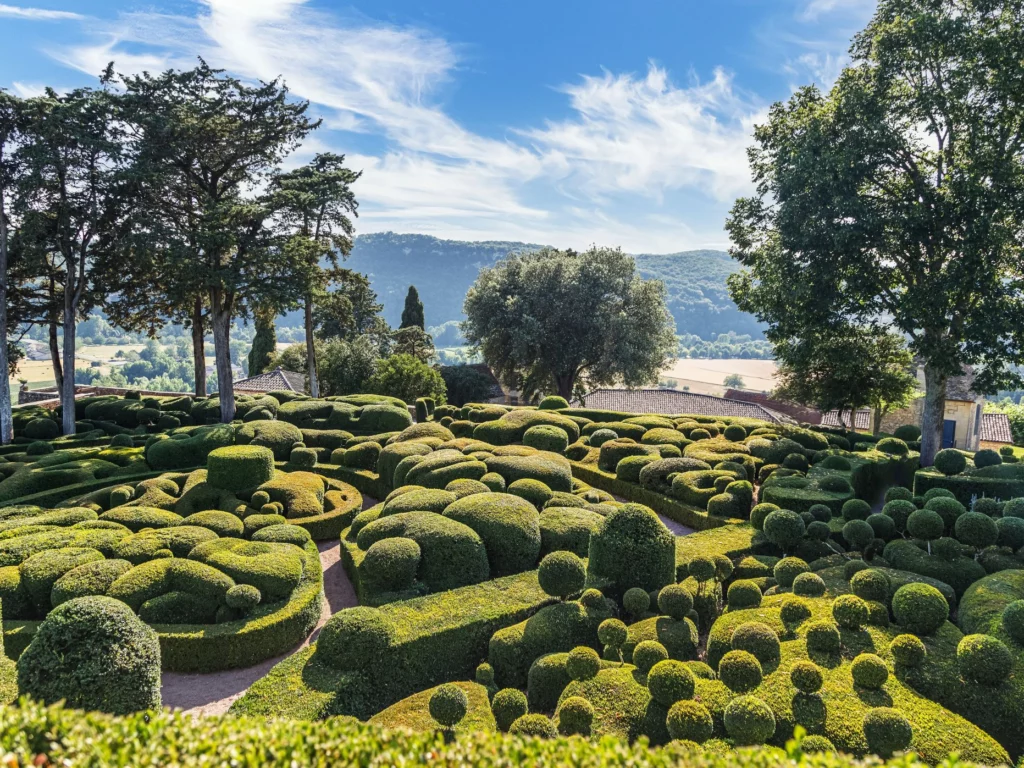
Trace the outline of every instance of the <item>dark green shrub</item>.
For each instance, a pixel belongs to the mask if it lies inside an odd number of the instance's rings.
[[[806,631],[806,643],[809,652],[831,654],[839,651],[841,647],[841,636],[835,623],[831,621],[821,620],[808,624]]]
[[[960,452],[954,449],[949,448],[938,451],[934,459],[934,467],[943,474],[949,476],[956,475],[964,471],[967,465],[966,457]]]
[[[842,511],[842,515],[845,520],[865,520],[871,513],[871,505],[864,500],[855,498],[847,501],[843,504]]]
[[[868,745],[872,752],[887,757],[910,746],[913,735],[912,727],[906,717],[896,709],[885,707],[878,707],[870,710],[864,715],[863,726],[864,734]]]
[[[869,689],[881,689],[888,679],[889,673],[884,661],[876,655],[871,653],[862,653],[853,659],[851,666],[851,672],[855,684],[861,687]]]
[[[381,663],[385,654],[393,643],[395,630],[390,620],[379,609],[360,606],[341,610],[332,616],[323,627],[317,641],[315,654],[317,659],[329,667],[340,670],[349,671],[372,668]]]
[[[905,441],[897,437],[884,438],[876,443],[876,449],[884,453],[896,456],[906,456],[909,452],[909,447]]]
[[[340,463],[344,466],[356,469],[372,470],[376,468],[383,449],[377,442],[369,441],[354,445],[340,454]]]
[[[995,543],[999,537],[999,530],[994,520],[988,516],[979,512],[967,512],[956,519],[954,530],[956,537],[960,542],[980,550]]]
[[[160,708],[160,650],[156,632],[146,625],[123,602],[103,596],[74,598],[53,609],[39,627],[34,637],[18,660],[18,691],[48,704],[64,699],[69,707],[120,714]]]
[[[755,656],[747,651],[733,650],[726,653],[719,662],[718,669],[718,677],[726,687],[737,693],[745,693],[758,687],[761,683],[763,675],[761,664]]]
[[[673,704],[667,715],[666,724],[669,735],[676,740],[702,743],[710,739],[713,733],[713,719],[706,706],[698,702],[684,699]]]
[[[677,660],[670,659],[659,662],[652,667],[648,673],[646,682],[652,699],[664,707],[668,708],[678,701],[692,698],[695,688],[694,676],[685,664]]]
[[[616,440],[618,436],[613,430],[604,428],[594,431],[590,436],[590,445],[593,447],[600,447],[605,443],[612,440]]]
[[[788,455],[783,459],[782,466],[788,469],[792,469],[801,472],[807,472],[810,466],[807,457],[802,453],[793,453]]]
[[[982,497],[976,499],[973,504],[972,511],[983,514],[993,518],[998,517],[1002,514],[1002,503],[991,497]]]
[[[626,625],[621,621],[617,619],[606,619],[598,626],[598,639],[604,646],[619,650],[625,644],[628,636],[628,631]]]
[[[980,469],[991,466],[995,466],[1003,463],[1002,458],[995,450],[989,449],[982,449],[975,453],[973,459],[975,467]]]
[[[538,579],[541,587],[545,593],[564,600],[583,589],[586,579],[586,569],[581,559],[571,552],[559,551],[547,555],[541,562],[538,569]]]
[[[957,660],[961,677],[984,685],[993,686],[999,685],[1008,678],[1013,668],[1013,658],[1007,646],[998,639],[986,634],[971,634],[963,637],[957,646]]]
[[[889,578],[881,571],[876,569],[867,569],[856,573],[850,581],[851,589],[854,595],[866,601],[874,601],[884,603],[888,603],[890,588]]]
[[[764,743],[774,735],[776,724],[774,714],[769,706],[757,698],[748,695],[738,697],[729,702],[724,711],[723,719],[727,733],[738,746],[750,746]]]
[[[222,537],[242,537],[245,527],[241,519],[230,513],[217,510],[208,510],[189,515],[182,520],[181,525],[200,527],[211,531]]]
[[[444,516],[467,526],[478,534],[486,550],[492,576],[502,576],[530,569],[536,564],[541,548],[540,515],[530,502],[511,493],[513,486],[522,483],[537,481],[518,481],[510,486],[508,494],[480,493],[456,500],[444,509]]]
[[[1002,620],[1003,626],[1011,637],[1018,643],[1024,644],[1024,600],[1016,600],[1006,605],[1002,613]]]
[[[513,735],[546,739],[552,739],[557,738],[558,732],[553,722],[543,714],[525,714],[513,722],[508,732]]]
[[[879,513],[873,513],[868,517],[866,522],[870,525],[874,533],[874,537],[887,541],[896,536],[896,529],[894,520],[889,516]]]
[[[895,500],[912,501],[913,499],[913,493],[911,490],[901,486],[893,486],[886,490],[883,501],[887,503]]]
[[[905,424],[896,428],[893,433],[895,437],[906,442],[914,442],[920,439],[921,435],[921,430],[917,425],[911,424]]]
[[[896,664],[910,668],[915,668],[922,664],[927,655],[927,648],[917,636],[909,634],[900,634],[892,640],[889,648]]]
[[[538,410],[559,410],[569,408],[569,404],[566,399],[555,395],[548,395],[542,399],[538,406]]]
[[[633,651],[633,655],[632,659],[633,663],[642,674],[647,674],[656,664],[669,658],[667,650],[661,643],[651,640],[646,640],[637,644]]]
[[[250,612],[261,602],[262,596],[259,590],[254,586],[247,584],[238,584],[228,590],[225,596],[225,602],[228,607],[234,610],[239,611],[242,615],[246,615]]]
[[[750,523],[757,531],[763,531],[764,523],[769,514],[781,510],[777,505],[768,503],[759,503],[753,507],[750,513]]]
[[[493,668],[490,664],[485,662],[478,665],[475,671],[474,678],[477,683],[486,687],[491,687],[494,683],[494,672]]]
[[[653,590],[675,581],[675,538],[649,508],[635,504],[625,504],[607,516],[590,539],[588,572],[595,580],[606,580],[611,583],[613,591],[623,592],[630,587],[639,587],[647,591]]]
[[[27,423],[23,429],[23,436],[31,440],[42,441],[56,439],[60,433],[60,428],[56,422],[48,418],[34,418]]]
[[[791,597],[784,600],[780,607],[780,618],[787,627],[792,629],[797,626],[810,617],[811,613],[809,608],[806,602],[798,597]]]
[[[561,703],[557,711],[559,733],[565,736],[577,735],[590,736],[595,711],[593,707],[588,700],[580,696],[571,696]]]
[[[781,648],[779,638],[773,629],[763,622],[749,621],[741,624],[734,629],[731,639],[731,646],[733,650],[747,651],[757,658],[762,664],[777,661],[780,657]]]
[[[420,546],[412,539],[397,537],[380,540],[371,545],[359,566],[360,575],[383,591],[400,591],[410,588],[415,580],[421,557]]]
[[[838,625],[845,628],[856,630],[868,623],[869,611],[866,601],[855,595],[841,595],[833,601],[831,613]]]
[[[528,502],[537,510],[542,509],[546,503],[553,498],[553,492],[547,485],[538,480],[526,478],[514,481],[508,485],[507,493],[518,497]]]
[[[928,635],[938,630],[949,617],[949,605],[939,590],[931,585],[920,583],[911,583],[898,588],[892,598],[892,611],[898,624],[915,635]]]
[[[794,581],[797,576],[810,570],[807,563],[802,559],[795,557],[786,557],[778,561],[773,570],[773,574],[780,587],[787,588],[792,587]]]
[[[53,585],[50,595],[51,604],[55,607],[77,597],[105,595],[112,584],[131,569],[132,564],[126,560],[118,559],[102,559],[82,564],[63,574]]]
[[[438,686],[430,696],[428,707],[431,717],[444,729],[452,729],[465,717],[469,703],[466,693],[456,685],[450,683]]]
[[[207,457],[207,481],[211,486],[231,491],[240,491],[258,486],[274,479],[274,454],[269,448],[257,445],[238,445],[214,449]]]
[[[799,660],[793,664],[790,670],[790,678],[792,683],[797,690],[807,694],[813,694],[820,690],[823,684],[823,675],[820,668],[811,661],[803,660]]]
[[[569,443],[568,436],[564,429],[553,425],[542,424],[528,428],[523,436],[523,444],[540,450],[563,454]]]
[[[44,550],[28,557],[19,566],[21,584],[39,615],[46,615],[52,606],[51,593],[56,582],[67,573],[80,566],[105,559],[103,554],[95,549],[84,547],[66,547],[68,548]]]
[[[601,667],[600,657],[594,649],[584,646],[578,646],[568,653],[565,663],[565,668],[570,679],[578,681],[586,681],[596,676]]]
[[[911,515],[918,510],[916,505],[910,500],[895,499],[888,502],[883,506],[882,513],[893,520],[896,530],[902,533],[906,530],[907,523]]]
[[[755,608],[761,605],[762,593],[757,583],[753,580],[745,580],[741,579],[733,582],[729,585],[727,596],[727,603],[730,610],[737,610],[751,608]]]
[[[826,586],[824,581],[817,573],[802,573],[795,578],[792,586],[792,590],[795,595],[807,597],[821,597],[826,592]]]
[[[659,591],[657,602],[658,608],[661,613],[675,620],[683,620],[693,608],[693,598],[690,592],[680,584],[668,584]]]
[[[643,616],[648,611],[651,602],[649,593],[641,588],[635,587],[626,591],[623,596],[623,606],[626,612],[630,615],[638,618]]]
[[[806,526],[803,520],[797,513],[787,510],[779,510],[770,513],[764,520],[763,531],[766,537],[770,542],[784,551],[788,551],[795,547],[803,537],[806,531]]]
[[[924,509],[913,512],[908,518],[906,527],[907,531],[911,536],[927,541],[935,540],[942,536],[945,526],[942,518],[937,511],[929,509]]]
[[[513,723],[523,716],[527,714],[528,708],[527,697],[522,691],[512,688],[505,688],[496,693],[491,702],[491,706],[498,730],[506,733]]]

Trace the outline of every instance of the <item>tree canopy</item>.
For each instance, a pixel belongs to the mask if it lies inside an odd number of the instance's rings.
[[[423,303],[420,299],[416,286],[410,285],[405,300],[404,306],[401,317],[400,328],[417,327],[422,330],[425,330],[424,308]]]
[[[595,387],[620,383],[633,387],[653,382],[676,349],[674,322],[666,307],[663,283],[639,278],[632,258],[618,249],[594,247],[584,253],[546,249],[528,254],[512,254],[492,267],[483,269],[465,299],[463,333],[500,379],[529,393],[553,391],[568,399]]]

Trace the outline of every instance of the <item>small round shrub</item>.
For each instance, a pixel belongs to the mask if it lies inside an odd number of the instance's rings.
[[[237,584],[226,591],[225,597],[225,601],[228,607],[244,614],[251,612],[260,602],[262,598],[261,591],[254,586],[247,584]]]
[[[923,663],[927,655],[927,649],[923,642],[917,636],[909,634],[900,634],[890,642],[890,650],[896,664],[910,668],[918,667]]]
[[[837,597],[833,602],[831,612],[837,624],[842,627],[855,630],[868,623],[869,615],[869,608],[863,599],[855,595],[848,594]]]
[[[373,667],[380,663],[393,642],[394,628],[389,618],[378,609],[364,606],[345,609],[331,616],[322,629],[316,645],[316,657],[330,667],[344,671],[353,671]]]
[[[949,614],[949,605],[939,590],[933,586],[921,583],[911,583],[898,588],[892,598],[892,611],[898,624],[914,634],[925,635],[933,633],[943,625]]]
[[[745,693],[758,687],[761,683],[763,675],[761,664],[755,656],[747,651],[734,650],[726,653],[719,662],[718,671],[718,677],[726,687],[737,693]]]
[[[842,508],[842,516],[846,521],[857,520],[865,520],[871,513],[871,505],[861,499],[854,498],[845,502]]]
[[[583,681],[588,680],[596,676],[600,669],[601,661],[599,656],[594,649],[584,646],[578,646],[568,653],[565,664],[566,671],[572,680]]]
[[[962,549],[960,542],[953,538],[949,537],[942,537],[930,543],[932,554],[941,559],[952,562],[961,555]]]
[[[762,663],[766,663],[779,659],[781,650],[779,638],[773,629],[763,622],[752,621],[742,623],[734,629],[731,639],[731,646],[733,650],[740,650],[747,651],[752,654]]]
[[[666,720],[667,729],[672,739],[683,741],[690,741],[700,744],[710,739],[713,733],[713,718],[705,705],[696,701],[685,699],[673,704],[669,710]]]
[[[51,443],[43,441],[36,441],[28,445],[25,452],[29,456],[38,456],[51,454],[56,451]]]
[[[688,436],[691,441],[707,440],[710,439],[711,435],[710,431],[704,428],[694,428]]]
[[[749,519],[752,526],[759,531],[763,531],[764,522],[768,515],[781,509],[777,505],[765,502],[763,502],[754,506],[751,510]]]
[[[715,561],[708,557],[699,556],[691,559],[687,567],[688,575],[698,582],[706,582],[714,579],[716,575]]]
[[[868,601],[888,603],[890,585],[888,577],[881,571],[876,569],[867,569],[857,572],[850,581],[851,589],[854,595]]]
[[[832,519],[832,511],[826,504],[814,504],[808,509],[815,521],[827,523]]]
[[[973,459],[976,468],[981,468],[1002,464],[1002,458],[999,453],[992,449],[982,449],[975,453]]]
[[[991,497],[981,497],[974,500],[972,511],[983,514],[993,518],[1001,516],[1002,510],[1002,503]]]
[[[748,434],[746,428],[740,425],[727,425],[724,431],[723,435],[727,442],[741,442],[747,438]]]
[[[541,587],[546,594],[563,599],[582,590],[586,580],[586,569],[581,559],[572,552],[560,551],[548,554],[541,562],[538,568],[538,579]]]
[[[806,456],[801,453],[793,453],[786,456],[783,460],[782,465],[783,467],[801,472],[806,472],[809,468],[809,462]]]
[[[887,503],[894,500],[913,501],[913,492],[909,489],[899,485],[888,488],[884,496],[884,502]]]
[[[565,430],[553,425],[539,424],[526,430],[522,439],[523,444],[543,451],[548,451],[560,454],[564,453],[569,443],[568,435]]]
[[[843,537],[846,541],[852,550],[861,551],[865,550],[874,538],[874,530],[866,520],[849,520],[843,527],[842,532]]]
[[[795,578],[801,574],[810,571],[808,564],[802,559],[795,557],[785,557],[778,561],[774,567],[773,574],[780,587],[787,588],[792,587]]]
[[[410,588],[415,580],[421,557],[421,548],[414,540],[402,537],[382,539],[372,544],[367,551],[359,567],[360,574],[384,591],[398,591]]]
[[[927,541],[937,539],[942,536],[945,526],[943,519],[936,511],[929,509],[921,509],[914,512],[909,516],[906,526],[908,533],[913,537]]]
[[[588,572],[597,580],[606,580],[612,587],[623,591],[631,587],[639,587],[647,591],[659,588],[675,580],[676,570],[675,556],[676,550],[676,539],[650,508],[637,504],[624,504],[608,514],[591,535],[588,553]]]
[[[595,712],[591,703],[586,699],[580,696],[572,696],[563,701],[558,709],[558,729],[560,734],[564,736],[578,735],[589,736]]]
[[[538,410],[557,410],[569,408],[569,404],[565,398],[555,395],[548,395],[542,399],[538,406]]]
[[[528,701],[526,695],[521,690],[513,688],[505,688],[496,692],[491,702],[491,708],[499,731],[507,732],[513,723],[526,714],[528,710]]]
[[[506,489],[506,484],[502,475],[492,472],[484,474],[480,479],[480,482],[487,486],[490,491],[494,493],[503,493]]]
[[[981,549],[996,543],[999,536],[999,530],[994,520],[987,515],[980,512],[968,512],[957,517],[954,527],[954,533],[959,541],[969,546]]]
[[[805,601],[798,597],[789,597],[783,601],[780,607],[780,618],[787,627],[792,627],[800,624],[810,617],[811,613],[810,609]]]
[[[653,699],[666,708],[670,707],[679,700],[692,698],[695,688],[694,676],[684,663],[676,660],[669,659],[658,662],[649,670],[647,677],[647,686]]]
[[[832,742],[826,737],[819,734],[811,734],[804,737],[800,744],[801,751],[806,754],[835,754],[837,750]]]
[[[844,578],[848,581],[852,579],[855,574],[870,567],[863,559],[853,559],[846,562],[843,567]]]
[[[623,606],[627,613],[635,617],[639,617],[643,615],[648,611],[651,602],[649,593],[641,588],[634,587],[627,590],[623,596]]]
[[[668,584],[659,591],[657,602],[658,608],[661,613],[675,620],[680,620],[686,617],[693,608],[693,598],[689,591],[680,584]]]
[[[731,583],[728,589],[727,596],[727,603],[730,609],[735,610],[760,607],[762,599],[762,593],[760,588],[755,581],[740,579]]]
[[[605,646],[617,649],[622,647],[626,642],[628,638],[628,630],[625,624],[621,621],[617,619],[607,619],[602,621],[598,628],[598,640]]]
[[[606,599],[603,594],[597,589],[592,588],[584,590],[578,601],[585,607],[592,610],[605,607]]]
[[[792,683],[797,690],[807,694],[813,694],[820,690],[823,684],[823,675],[820,668],[811,661],[801,660],[794,663],[790,670],[790,678]]]
[[[812,652],[829,654],[838,652],[841,647],[841,636],[835,623],[827,620],[818,620],[807,625],[806,632],[806,641],[808,650]]]
[[[513,722],[508,731],[512,735],[550,739],[557,738],[558,732],[550,718],[542,714],[525,714]]]
[[[904,750],[909,747],[913,736],[913,731],[910,723],[902,713],[895,709],[887,707],[880,707],[869,710],[865,715],[863,721],[863,731],[870,750],[883,757],[888,757],[896,752]]]
[[[60,433],[60,428],[56,422],[48,418],[33,418],[25,426],[23,430],[24,437],[34,441],[45,440],[51,440],[57,437]]]
[[[928,490],[923,496],[923,501],[926,503],[936,498],[943,498],[956,499],[955,493],[946,488],[936,487]]]
[[[880,440],[876,445],[876,449],[884,453],[897,456],[906,456],[909,452],[909,447],[905,441],[897,437],[891,437]]]
[[[870,525],[874,533],[874,537],[882,540],[887,541],[895,537],[896,533],[895,521],[890,517],[884,514],[878,513],[873,513],[868,517],[866,522]]]
[[[882,514],[888,516],[893,520],[896,530],[901,532],[905,531],[910,516],[919,509],[912,500],[895,499],[886,503],[882,509]]]
[[[478,665],[475,671],[474,678],[477,683],[486,687],[493,685],[495,677],[493,668],[491,664],[485,662]]]
[[[964,471],[967,465],[966,457],[960,452],[952,448],[948,448],[938,451],[934,458],[934,467],[943,474],[949,476],[956,475]]]
[[[871,653],[862,653],[853,659],[851,666],[851,673],[855,684],[861,687],[869,689],[880,689],[888,679],[889,671],[884,661],[876,655]]]
[[[652,669],[655,664],[668,659],[668,653],[663,644],[656,641],[649,640],[639,642],[634,649],[632,659],[633,663],[642,674],[646,674]]]
[[[449,730],[455,727],[465,716],[468,709],[468,697],[464,691],[456,685],[448,683],[438,686],[430,696],[428,706],[431,717],[444,729]]]
[[[896,428],[893,433],[895,437],[906,442],[914,442],[920,439],[921,435],[921,429],[917,425],[911,424],[905,424]]]
[[[960,673],[963,678],[985,685],[992,686],[998,685],[1007,679],[1013,667],[1013,658],[1007,646],[998,639],[986,634],[971,634],[963,637],[957,646],[957,660]]]
[[[611,429],[599,429],[590,435],[590,445],[593,447],[599,447],[608,441],[617,439],[618,435]]]
[[[1004,607],[1002,614],[1002,619],[1003,625],[1007,632],[1017,643],[1024,644],[1024,600],[1015,600]]]
[[[770,542],[784,551],[791,549],[802,539],[806,531],[806,526],[803,520],[797,513],[787,510],[778,510],[770,513],[764,520],[763,531],[766,537]]]
[[[795,595],[807,597],[820,597],[825,594],[826,589],[826,585],[824,581],[818,574],[809,572],[798,575],[793,581],[792,590]]]
[[[727,733],[738,746],[751,746],[764,743],[774,735],[776,724],[775,717],[770,707],[758,698],[748,695],[735,698],[726,706],[723,719]]]

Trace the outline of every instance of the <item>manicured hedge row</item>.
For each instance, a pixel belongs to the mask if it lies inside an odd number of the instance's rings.
[[[934,488],[943,488],[953,493],[959,502],[970,508],[972,497],[988,497],[1006,500],[1011,498],[1024,497],[1024,481],[1003,478],[972,475],[957,475],[947,476],[932,468],[916,471],[913,488],[915,495],[922,495]]]
[[[285,605],[271,611],[257,609],[252,616],[242,620],[209,625],[153,625],[159,636],[163,669],[168,671],[185,672],[209,672],[232,668],[246,667],[291,650],[305,639],[315,626],[322,612],[323,576],[316,543],[310,542],[305,545],[306,563],[302,579]],[[36,621],[4,621],[4,639],[9,654],[15,659],[27,647],[40,623]]]
[[[126,484],[132,484],[164,474],[164,470],[137,473],[129,475],[119,475],[77,484],[65,486],[25,496],[5,502],[1,506],[18,506],[29,505],[44,508],[54,508],[67,501],[107,487]],[[196,468],[180,470],[186,472],[192,471]]]
[[[687,564],[695,557],[711,557],[720,554],[736,561],[750,553],[753,539],[757,532],[751,524],[744,522],[698,532],[684,537],[676,537],[676,566]]]
[[[313,471],[330,478],[340,480],[353,486],[363,494],[375,500],[382,501],[389,493],[390,489],[377,474],[368,470],[361,470],[339,465],[318,463]]]
[[[786,750],[762,746],[746,749],[709,751],[679,743],[654,751],[643,741],[632,744],[610,737],[593,744],[579,738],[538,739],[490,733],[460,736],[450,742],[437,731],[387,730],[349,718],[336,718],[324,723],[228,717],[195,718],[166,711],[116,717],[24,702],[20,707],[0,707],[0,742],[3,746],[5,765],[14,768],[43,765],[153,766],[189,768],[229,763],[240,766],[312,766],[318,768],[361,765],[506,766],[575,766],[579,768],[665,768],[682,765],[692,768],[768,768],[772,766],[805,766],[809,768],[875,768],[888,765],[876,758],[864,760],[822,752],[804,753],[796,741]],[[928,764],[911,756],[896,758],[887,764],[893,768],[924,768]],[[952,755],[944,764],[945,768],[967,768],[969,764]]]

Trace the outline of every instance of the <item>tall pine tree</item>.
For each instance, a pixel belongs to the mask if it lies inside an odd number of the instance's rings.
[[[410,286],[406,297],[403,311],[401,317],[401,321],[400,328],[413,327],[417,327],[425,330],[423,302],[419,299],[418,292],[415,286]]]

